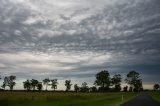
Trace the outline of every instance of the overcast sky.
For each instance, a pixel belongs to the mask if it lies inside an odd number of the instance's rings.
[[[144,85],[147,88],[152,88],[153,83],[160,83],[160,9],[160,0],[0,0],[0,75],[4,76],[11,75],[17,75],[17,89],[22,88],[22,81],[33,78],[40,80],[47,78],[58,78],[61,83],[59,85],[59,89],[63,89],[64,85],[63,84],[65,79],[71,79],[73,84],[76,83],[80,84],[84,81],[88,81],[90,85],[94,83],[96,73],[102,70],[108,70],[111,74],[111,75],[119,73],[125,78],[125,75],[131,70],[135,70],[140,73],[143,79]]]

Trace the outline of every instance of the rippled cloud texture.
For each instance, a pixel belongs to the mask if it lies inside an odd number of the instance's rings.
[[[105,69],[109,70],[112,75],[120,72],[124,77],[128,71],[135,70],[140,73],[146,85],[160,82],[159,74],[160,76],[160,4],[160,0],[1,0],[0,7],[0,75],[10,75],[12,74],[17,76],[19,81],[29,78],[36,78],[40,80],[48,77],[53,78],[57,78],[61,80],[68,79],[73,79],[75,83],[77,83],[84,80],[93,83],[95,74],[101,70]]]

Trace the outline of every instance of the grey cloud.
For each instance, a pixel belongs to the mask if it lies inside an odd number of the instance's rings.
[[[2,0],[0,6],[0,54],[17,54],[22,52],[26,52],[32,54],[37,53],[36,57],[42,54],[56,55],[57,54],[62,53],[62,55],[78,55],[77,58],[80,58],[82,54],[86,56],[88,52],[93,55],[83,60],[76,62],[68,62],[48,60],[44,61],[30,60],[10,62],[7,58],[0,61],[1,66],[0,72],[4,73],[12,73],[21,76],[30,77],[32,76],[31,72],[34,73],[37,78],[45,71],[46,75],[61,77],[59,76],[67,77],[71,76],[76,77],[92,77],[98,70],[109,68],[113,73],[117,71],[122,73],[127,71],[130,69],[135,69],[140,70],[145,74],[153,73],[145,68],[149,65],[153,72],[158,74],[160,58],[160,45],[159,41],[160,37],[160,12],[159,0],[124,0],[120,1],[116,0],[111,1],[101,0],[93,2],[92,0],[83,0],[79,3],[72,0],[66,1],[66,5],[63,4],[63,0],[58,1],[53,3],[51,0],[47,1],[28,0],[20,2],[21,1]],[[49,63],[48,64],[56,62],[64,67],[70,66],[72,69],[56,69],[58,70],[50,69],[45,69],[47,70],[32,68],[24,68],[24,64],[27,66],[34,63],[41,64],[45,62]],[[96,54],[104,55],[110,52],[112,59],[104,58],[100,64],[89,64],[90,61],[96,61],[91,59]],[[37,76],[37,72],[42,73]],[[42,8],[38,8],[43,4]],[[72,75],[68,74],[72,72]],[[66,7],[64,8],[60,9],[62,7]],[[67,70],[67,72],[63,71]]]

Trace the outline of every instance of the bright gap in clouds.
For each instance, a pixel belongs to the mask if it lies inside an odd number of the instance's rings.
[[[43,53],[40,54],[28,52],[18,52],[20,53],[15,53],[9,54],[11,53],[0,54],[0,58],[1,62],[0,67],[4,70],[0,73],[5,76],[12,75],[16,75],[18,79],[17,80],[17,85],[16,89],[21,89],[23,88],[22,83],[24,81],[28,78],[29,79],[36,78],[34,79],[42,80],[49,77],[49,78],[54,79],[52,78],[57,78],[59,83],[59,89],[64,89],[64,81],[67,79],[71,79],[72,83],[76,83],[80,84],[83,83],[79,81],[87,81],[88,79],[88,85],[92,85],[94,81],[95,73],[99,71],[99,69],[97,70],[92,70],[88,69],[94,66],[98,66],[111,59],[111,54],[93,53],[85,54],[73,53],[75,52],[70,53],[66,52],[60,53],[55,53],[51,54]]]

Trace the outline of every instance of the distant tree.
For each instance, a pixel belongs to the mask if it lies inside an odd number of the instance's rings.
[[[31,82],[31,86],[33,89],[34,91],[37,86],[39,82],[38,80],[33,79],[29,82]]]
[[[42,82],[40,82],[37,84],[37,88],[40,92],[41,91],[43,86],[42,87]]]
[[[83,82],[82,85],[83,88],[89,87],[86,85],[89,85],[85,82]]]
[[[9,90],[13,90],[13,86],[14,87],[16,83],[14,81],[16,78],[17,77],[12,75],[10,76],[6,76],[4,79],[4,81],[2,86],[5,90],[6,85],[7,86],[11,89]]]
[[[142,88],[142,79],[140,79],[140,76],[138,72],[134,71],[130,71],[127,75],[127,76],[126,80],[125,78],[126,82],[127,83],[132,87],[134,91],[140,91]]]
[[[90,87],[90,92],[97,92],[98,91],[97,87],[93,86],[94,87]]]
[[[74,90],[75,92],[79,92],[80,88],[76,83],[74,86]]]
[[[123,88],[123,92],[127,92],[128,90],[128,86],[126,86]]]
[[[47,78],[43,80],[43,85],[46,85],[46,92],[50,81],[50,80],[51,79]]]
[[[109,72],[105,70],[102,71],[96,74],[96,80],[94,84],[98,86],[100,86],[100,90],[104,91],[109,90],[109,87],[111,83],[110,76]]]
[[[71,85],[71,80],[67,80],[65,81],[66,91],[70,91],[72,84]]]
[[[23,82],[24,88],[25,89],[28,91],[31,90],[31,86],[32,88],[30,80],[25,80],[27,81]]]
[[[3,85],[0,87],[0,90],[3,90],[1,88]],[[1,74],[0,76],[0,81],[1,79]]]
[[[135,92],[139,91],[143,91],[142,81],[143,80],[139,79],[135,82],[135,85],[133,91]]]
[[[56,88],[57,90],[57,83],[58,85],[57,79],[53,79],[52,81],[51,79],[51,88],[54,89],[54,92]]]
[[[81,87],[80,90],[82,92],[89,92],[89,87],[86,85],[89,85],[85,82],[83,82]]]
[[[129,92],[132,92],[133,91],[133,87],[131,85],[129,88]]]
[[[112,81],[112,85],[114,85],[114,89],[116,89],[113,91],[120,91],[121,89],[121,81],[122,79],[120,74],[116,74],[116,76],[115,74],[111,80]]]
[[[160,85],[159,84],[155,84],[153,87],[154,90],[156,90],[160,89]]]
[[[115,87],[114,91],[121,91],[121,84],[116,84]]]

